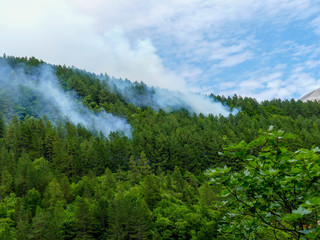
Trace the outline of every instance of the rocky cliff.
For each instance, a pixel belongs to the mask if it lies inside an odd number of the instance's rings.
[[[307,94],[300,98],[300,100],[304,102],[311,101],[320,101],[320,88],[317,89]]]

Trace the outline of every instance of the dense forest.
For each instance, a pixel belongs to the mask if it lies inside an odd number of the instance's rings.
[[[212,95],[208,97],[231,110],[238,109],[238,113],[227,116],[196,114],[185,108],[168,110],[139,104],[144,101],[130,102],[107,75],[97,75],[71,67],[61,66],[52,66],[61,87],[95,114],[104,111],[127,120],[133,129],[130,136],[118,131],[105,136],[102,132],[92,131],[81,124],[75,124],[58,116],[58,112],[27,88],[20,87],[13,96],[5,86],[0,86],[0,239],[199,239],[318,239],[320,235],[320,148],[320,103],[277,99],[259,102],[255,99],[238,96],[228,97]],[[45,63],[34,58],[18,58],[5,56],[0,59],[11,67],[11,76],[22,70],[28,76]],[[141,83],[133,83],[126,86],[126,90],[140,99],[152,95],[152,89]]]

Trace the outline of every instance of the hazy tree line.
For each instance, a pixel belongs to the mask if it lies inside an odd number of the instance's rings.
[[[258,102],[253,98],[213,96],[212,98],[240,111],[236,116],[208,116],[192,114],[183,109],[168,113],[162,110],[156,112],[147,107],[139,107],[127,102],[105,82],[94,75],[81,70],[62,66],[54,66],[58,78],[65,91],[75,91],[87,107],[97,112],[103,109],[116,115],[126,117],[133,128],[132,140],[118,133],[112,133],[108,136],[90,132],[80,125],[75,125],[64,121],[50,122],[47,117],[39,117],[37,108],[43,107],[37,97],[22,89],[24,105],[16,106],[4,91],[0,92],[0,239],[257,239],[299,239],[303,236],[316,239],[316,230],[310,230],[317,225],[317,207],[316,190],[319,179],[316,173],[318,161],[317,150],[301,158],[310,160],[314,169],[307,169],[310,179],[296,169],[280,167],[274,162],[266,164],[265,159],[283,159],[287,165],[295,157],[290,154],[301,148],[309,149],[320,144],[320,104],[313,102],[305,103],[293,100],[276,100]],[[264,178],[271,185],[254,187],[259,175],[250,174],[250,178],[245,183],[246,171],[251,171],[247,163],[248,156],[256,158],[256,164],[263,169]],[[280,170],[278,181],[295,186],[301,179],[305,185],[298,186],[294,194],[287,189],[279,190],[279,200],[270,193],[275,176],[270,169]],[[6,57],[11,66],[24,66],[26,73],[43,62],[36,59]],[[291,207],[278,208],[256,200],[255,195],[272,202],[275,198],[279,205],[286,204]],[[135,91],[143,97],[145,85],[141,84]],[[225,166],[231,167],[208,174],[207,170]],[[241,182],[232,182],[228,176],[240,176]],[[307,200],[312,202],[312,209],[303,205]],[[282,138],[280,129],[291,136]],[[276,132],[267,132],[271,125]],[[286,175],[291,176],[290,181],[284,181]],[[301,200],[290,199],[293,195]],[[269,135],[277,136],[271,140]],[[309,193],[302,196],[297,193]],[[270,212],[271,218],[266,217]],[[267,165],[258,165],[262,162]]]

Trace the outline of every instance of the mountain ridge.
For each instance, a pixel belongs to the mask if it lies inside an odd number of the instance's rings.
[[[307,94],[300,98],[300,100],[304,102],[311,101],[320,101],[320,88],[317,89]]]

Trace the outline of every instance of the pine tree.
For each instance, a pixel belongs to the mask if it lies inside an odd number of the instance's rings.
[[[112,239],[148,239],[149,234],[150,220],[150,211],[147,206],[147,205],[136,193],[132,192],[122,192],[117,194],[110,206],[109,214],[109,237]]]
[[[65,203],[65,201],[61,187],[56,178],[52,178],[54,179],[50,182],[44,195],[47,205],[49,209],[54,209],[55,206],[60,204],[61,203]]]
[[[3,197],[4,198],[6,195],[11,193],[12,192],[13,182],[13,178],[12,176],[6,168],[4,168],[1,174],[0,185],[0,203]]]
[[[148,162],[148,160],[144,151],[143,150],[140,154],[140,156],[138,162],[138,169],[140,173],[142,176],[143,177],[147,176],[147,175],[151,174],[151,168]]]
[[[53,128],[50,122],[48,122],[46,128],[44,140],[44,155],[46,159],[50,162],[52,162],[52,160],[54,153],[53,147],[55,139],[57,142],[57,138],[58,138],[56,130]]]
[[[211,186],[207,183],[204,183],[199,189],[199,200],[201,204],[205,206],[209,206],[213,204],[217,197],[216,198],[216,194],[213,190]]]
[[[38,206],[36,209],[36,211],[35,215],[32,220],[31,233],[31,239],[35,240],[40,239],[45,239],[44,236],[47,230],[47,215],[45,211]]]
[[[77,197],[76,201],[75,214],[75,226],[77,239],[94,239],[95,234],[98,228],[98,223],[91,209],[90,204],[87,198],[81,197]]]
[[[17,132],[19,123],[18,119],[16,115],[14,115],[7,129],[5,136],[5,140],[6,146],[9,150],[14,150],[12,151],[17,152]]]
[[[130,181],[131,181],[133,185],[138,183],[139,182],[141,178],[141,174],[138,168],[137,163],[135,160],[133,154],[129,159],[129,166],[130,172],[128,173],[128,177]]]
[[[33,134],[32,138],[31,139],[30,153],[30,157],[33,159],[40,158],[42,155],[43,157],[43,141],[41,137],[37,134]]]
[[[16,233],[17,239],[30,239],[31,235],[31,227],[30,223],[31,217],[31,213],[27,211],[22,207],[21,206],[18,212],[18,216],[16,229]]]
[[[156,205],[161,199],[160,191],[160,187],[156,177],[153,175],[147,175],[144,180],[143,194],[145,202],[146,202],[150,209],[153,209]]]
[[[33,216],[35,215],[37,208],[37,207],[41,205],[41,195],[38,191],[33,188],[34,189],[31,189],[27,192],[24,203],[25,207],[25,208],[30,210]]]
[[[24,155],[19,159],[16,171],[15,180],[14,178],[15,188],[17,196],[22,196],[26,194],[27,190],[33,187],[34,187],[33,181],[35,180],[32,175],[34,168],[33,170],[33,165],[31,161],[27,155]]]
[[[185,180],[183,178],[179,167],[176,166],[172,175],[173,178],[175,182],[176,188],[177,191],[182,192],[185,186]]]
[[[5,133],[5,123],[3,117],[3,115],[0,111],[0,138],[3,138]]]
[[[0,224],[0,239],[5,240],[14,240],[18,239],[16,237],[15,229],[13,227],[14,223],[11,219],[7,218],[2,218]]]

